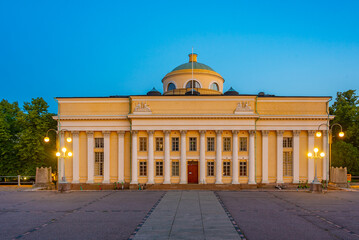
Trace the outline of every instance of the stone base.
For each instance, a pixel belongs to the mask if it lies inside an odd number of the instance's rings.
[[[43,188],[47,190],[53,190],[55,189],[55,185],[52,183],[46,183],[48,184],[43,183],[41,184],[37,183],[33,185],[34,188],[41,187],[39,188]]]
[[[66,192],[71,190],[71,183],[59,183],[58,186],[58,191],[62,192]]]
[[[313,192],[322,192],[322,185],[321,183],[317,184],[319,183],[311,183],[310,186],[310,191]]]

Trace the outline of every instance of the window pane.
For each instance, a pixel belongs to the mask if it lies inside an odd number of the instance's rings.
[[[190,137],[189,140],[189,146],[190,144],[189,148],[189,151],[197,151],[197,138],[195,137]]]
[[[229,137],[224,137],[223,140],[223,151],[231,151],[231,138]]]
[[[292,148],[292,137],[283,137],[283,147],[286,148]]]
[[[179,138],[178,137],[174,137],[173,139],[172,137],[172,151],[179,151]]]
[[[207,176],[214,176],[214,162],[207,162]]]
[[[160,138],[156,138],[156,151],[163,151],[163,139],[161,136]]]
[[[230,176],[230,162],[223,162],[223,176]]]
[[[163,162],[161,162],[157,161],[156,164],[156,176],[163,176]]]
[[[283,175],[286,176],[293,176],[293,163],[292,152],[288,151],[289,152],[283,152]]]
[[[94,174],[97,176],[101,176],[103,175],[104,159],[104,153],[102,152],[95,152],[95,157]]]
[[[247,151],[247,137],[240,137],[240,151]]]
[[[214,151],[215,148],[214,143],[215,140],[214,137],[208,137],[207,140],[207,151]]]
[[[104,138],[95,138],[95,148],[104,148]]]
[[[212,83],[210,89],[214,90],[219,91],[219,88],[217,83]]]
[[[173,161],[172,164],[172,176],[179,176],[179,162],[177,161]]]
[[[169,83],[168,86],[167,91],[170,91],[176,89],[176,87],[173,83]]]
[[[147,138],[145,137],[140,137],[139,140],[140,142],[139,151],[147,151]]]
[[[200,84],[195,80],[191,81],[193,80],[189,81],[186,85],[186,88],[192,88],[192,82],[193,84],[193,88],[200,88]]]
[[[147,174],[147,162],[142,162],[144,161],[140,162],[140,176],[146,176]]]
[[[240,176],[247,176],[247,161],[241,161],[240,164]]]

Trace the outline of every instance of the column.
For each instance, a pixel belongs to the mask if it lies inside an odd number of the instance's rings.
[[[311,183],[314,179],[314,159],[308,159],[308,157],[307,156],[308,162],[308,183]],[[314,155],[314,150],[313,152],[314,146],[314,139],[315,131],[313,130],[309,130],[308,133],[308,151],[306,152],[312,152]]]
[[[262,183],[266,183],[265,184],[269,183],[268,178],[268,139],[269,131],[267,130],[263,130],[262,133]]]
[[[148,131],[147,130],[148,136],[148,179],[147,184],[154,184],[154,137],[153,139],[154,131],[152,130]]]
[[[110,183],[110,132],[106,131],[103,132],[104,138],[104,176],[103,183]]]
[[[138,131],[132,131],[132,151],[131,168],[132,166],[131,173],[131,184],[138,184],[138,168],[137,153],[138,149],[137,144],[137,135]]]
[[[205,179],[206,181],[205,174],[205,135],[206,131],[202,130],[200,132],[199,130],[200,136],[200,151],[199,164],[200,170],[199,183],[201,184],[205,184]]]
[[[329,175],[329,164],[328,159],[329,161],[328,144],[328,135],[326,130],[324,131],[323,132],[323,151],[325,154],[325,156],[322,161],[323,161],[323,171],[322,169],[323,174],[322,178],[323,180],[327,180],[327,178]]]
[[[164,132],[165,137],[164,142],[165,151],[164,156],[164,184],[169,184],[171,183],[170,178],[170,132],[172,131],[167,130],[165,131]]]
[[[215,184],[222,184],[222,132],[221,130],[217,130],[216,133],[216,180]]]
[[[79,133],[78,131],[74,131],[72,132],[73,146],[73,178],[72,183],[79,183]]]
[[[181,131],[180,130],[181,138],[181,145],[180,162],[180,184],[187,184],[187,179],[186,162],[186,135],[187,131],[183,131],[185,130]]]
[[[119,131],[117,132],[118,134],[118,182],[125,182],[124,173],[124,139],[125,131]]]
[[[239,184],[238,180],[239,176],[239,171],[238,152],[238,135],[239,131],[237,130],[233,130],[232,133],[232,166],[232,184]]]
[[[294,130],[293,133],[293,183],[299,183],[299,163],[300,139],[300,130]]]
[[[284,183],[283,180],[283,135],[284,131],[282,130],[277,130],[277,183]]]
[[[65,159],[63,158],[59,158],[59,170],[60,168],[59,175],[59,182],[65,183],[66,182],[65,171]],[[63,154],[62,149],[64,146],[65,148],[65,133],[66,132],[62,131],[60,133],[60,153]]]
[[[94,133],[91,131],[87,131],[87,168],[88,172],[87,174],[88,176],[87,183],[93,183],[94,175],[94,135],[93,137]]]
[[[255,136],[256,132],[252,130],[250,131],[249,132],[249,167],[249,171],[248,184],[256,184],[255,173]]]

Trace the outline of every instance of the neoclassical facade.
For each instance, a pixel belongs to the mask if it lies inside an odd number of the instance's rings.
[[[58,120],[61,133],[60,144],[73,152],[73,157],[59,160],[59,178],[73,184],[112,184],[116,182],[158,184],[257,184],[298,183],[302,181],[312,182],[315,172],[314,161],[307,158],[307,152],[316,147],[327,153],[328,138],[325,130],[320,138],[314,137],[319,125],[327,123],[332,117],[328,113],[330,97],[284,97],[265,94],[261,92],[257,95],[240,94],[231,88],[224,93],[224,78],[208,66],[197,62],[197,54],[190,54],[190,61],[177,67],[163,78],[163,94],[154,89],[145,95],[137,96],[115,96],[96,98],[74,98],[58,97],[58,115],[54,118]],[[328,157],[318,160],[318,180],[326,180],[328,169]],[[70,135],[73,140],[70,144],[64,140]]]

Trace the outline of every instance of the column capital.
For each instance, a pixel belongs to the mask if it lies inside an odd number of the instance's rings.
[[[218,135],[220,135],[224,132],[221,130],[215,130],[215,133]]]
[[[94,132],[92,131],[86,131],[87,136],[89,137],[93,137]]]
[[[278,136],[283,136],[284,132],[284,130],[278,130],[276,131],[277,135]]]
[[[256,131],[255,130],[252,130],[248,131],[251,137],[252,136],[254,135]]]
[[[72,131],[72,136],[74,137],[78,137],[79,135],[79,131]]]
[[[241,131],[238,130],[232,130],[232,134],[237,134]]]
[[[328,135],[328,131],[327,130],[323,130],[325,131],[322,131],[323,136],[327,136]]]
[[[269,134],[269,130],[262,130],[262,135],[264,136],[268,136]]]
[[[314,130],[308,130],[308,136],[314,136],[316,131]]]
[[[299,136],[301,132],[300,130],[294,130],[293,133],[294,136]]]
[[[180,134],[182,135],[186,135],[187,131],[188,130],[180,130]]]
[[[206,130],[199,130],[199,132],[201,135],[206,133]]]
[[[132,129],[131,134],[137,135],[138,131],[139,130],[133,130]]]
[[[171,132],[171,130],[165,130],[163,131],[165,135],[169,135]]]
[[[153,130],[147,130],[148,135],[153,135],[155,131]]]
[[[110,133],[112,132],[108,131],[103,131],[103,135],[106,137],[110,136]]]
[[[120,135],[125,135],[125,131],[117,131],[117,134]]]

